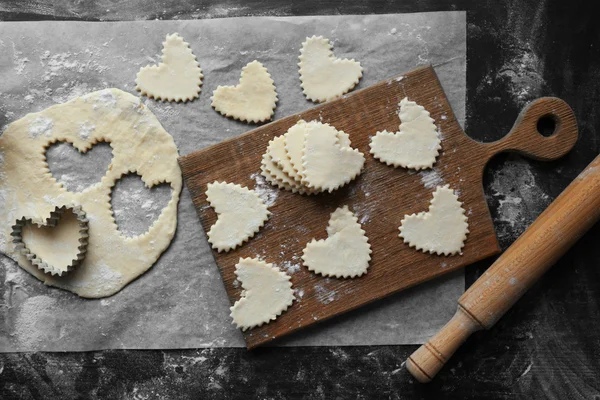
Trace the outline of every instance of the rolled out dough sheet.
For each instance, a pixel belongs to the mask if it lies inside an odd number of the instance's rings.
[[[466,48],[466,12],[441,12],[391,15],[295,17],[260,17],[190,21],[154,21],[93,23],[71,22],[13,22],[0,24],[0,127],[36,111],[98,89],[116,87],[139,96],[135,89],[135,76],[141,67],[159,61],[165,34],[177,32],[183,36],[201,62],[204,76],[202,92],[194,102],[186,104],[161,103],[142,98],[173,137],[181,155],[241,134],[253,127],[223,117],[210,107],[210,95],[219,84],[236,81],[243,66],[255,59],[263,63],[273,78],[280,96],[274,120],[315,106],[302,94],[297,65],[300,46],[307,36],[322,35],[333,41],[337,54],[359,60],[364,68],[364,76],[355,90],[426,64],[441,64],[435,68],[456,115],[461,122],[465,114]],[[188,191],[184,188],[178,211],[179,223],[175,239],[153,268],[112,297],[99,300],[87,300],[59,289],[46,287],[6,257],[0,255],[0,352],[27,351],[82,351],[117,348],[147,349],[245,346],[241,332],[232,325],[229,315],[230,304]],[[378,302],[282,340],[276,345],[361,345],[421,343],[437,331],[454,313],[457,299],[464,290],[464,274],[460,271]],[[263,195],[276,202],[276,193],[266,186]],[[66,166],[65,180],[76,172]],[[95,160],[105,166],[106,159]]]

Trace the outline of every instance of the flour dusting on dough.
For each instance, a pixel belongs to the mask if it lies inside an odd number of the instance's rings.
[[[32,138],[36,138],[43,134],[43,135],[48,136],[52,136],[52,130],[54,126],[54,123],[52,119],[47,117],[42,116],[38,116],[30,123],[29,130],[29,136]]]
[[[96,128],[95,125],[91,125],[88,121],[84,121],[86,122],[80,123],[80,127],[79,136],[82,140],[87,140]]]

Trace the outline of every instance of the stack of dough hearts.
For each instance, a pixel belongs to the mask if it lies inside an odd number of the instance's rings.
[[[269,183],[295,193],[306,194],[315,194],[323,192],[331,192],[347,184],[359,175],[365,162],[364,155],[356,149],[352,148],[349,135],[328,124],[315,121],[306,122],[301,119],[284,134],[271,140],[262,159],[262,174]]]

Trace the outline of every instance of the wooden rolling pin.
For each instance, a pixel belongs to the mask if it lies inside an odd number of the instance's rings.
[[[510,308],[574,243],[600,219],[600,154],[592,162],[536,220],[459,299],[457,312],[449,322],[434,336],[411,355],[406,362],[407,369],[420,383],[428,382],[433,378],[462,343],[473,333],[479,330],[491,328]]]

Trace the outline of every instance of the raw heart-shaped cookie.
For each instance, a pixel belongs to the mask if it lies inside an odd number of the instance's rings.
[[[274,320],[292,305],[294,298],[290,277],[271,264],[255,259],[241,257],[236,267],[235,273],[243,288],[242,296],[230,309],[233,322],[244,331],[251,328],[260,326]]]
[[[274,82],[267,70],[260,62],[255,60],[243,67],[238,86],[218,86],[213,93],[211,106],[217,111],[223,115],[242,121],[257,123],[263,122],[272,118],[278,99]]]
[[[218,214],[218,218],[207,234],[208,240],[218,252],[232,250],[254,236],[264,224],[271,214],[262,200],[256,192],[235,184],[216,181],[207,185],[207,200]]]
[[[292,179],[301,184],[302,180],[302,177],[294,166],[291,160],[293,158],[298,165],[301,165],[301,160],[306,132],[309,126],[304,120],[300,120],[296,124],[289,128],[285,134],[281,136],[281,140],[276,147],[277,152],[273,158],[281,170],[285,173]]]
[[[289,161],[288,167],[282,169],[294,179],[302,182],[303,177],[302,174],[302,158],[304,151],[305,138],[308,131],[312,126],[311,123],[308,123],[303,120],[299,120],[294,126],[290,127],[284,135],[284,145],[288,161]]]
[[[365,161],[363,154],[356,149],[349,147],[349,138],[343,131],[338,131],[332,126],[315,121],[310,121],[310,127],[305,134],[305,137],[300,174],[304,185],[312,189],[331,192],[355,179],[360,173]]]
[[[317,125],[318,121],[311,121],[307,123],[303,120],[299,120],[295,125],[289,128],[287,132],[283,135],[284,139],[284,146],[287,157],[275,160],[282,170],[288,175],[297,181],[302,182],[302,158],[304,151],[305,137],[308,130]],[[329,129],[336,133],[341,147],[350,147],[349,135],[342,131],[338,131],[329,125],[327,125]]]
[[[284,172],[275,161],[276,160],[282,161],[283,159],[287,159],[283,142],[285,137],[279,136],[271,140],[267,146],[267,150],[263,156],[262,163],[262,170],[268,174],[270,178],[265,178],[270,182],[274,179],[277,183],[275,185],[294,193],[305,194],[313,194],[310,190],[302,185],[301,183],[293,179]]]
[[[272,159],[271,156],[268,151],[263,156],[261,162],[261,174],[267,182],[282,189],[301,194],[313,194],[307,188],[293,180],[282,171]]]
[[[284,181],[287,177],[283,172],[278,170],[268,154],[269,153],[265,153],[262,157],[261,162],[261,174],[269,184],[280,188],[286,190],[294,192],[298,190],[288,182],[290,181]]]
[[[86,255],[88,243],[88,220],[85,213],[80,206],[64,206],[55,208],[45,222],[34,222],[31,218],[23,217],[17,220],[12,229],[13,242],[17,251],[27,258],[31,264],[46,273],[61,276],[74,269],[83,261]],[[66,211],[70,211],[65,217],[60,227],[56,227]]]
[[[136,77],[136,88],[141,94],[157,100],[181,102],[196,99],[199,94],[203,76],[202,71],[189,45],[179,34],[175,33],[167,36],[163,46],[162,62],[158,65],[146,66],[141,68]]]
[[[367,272],[372,251],[366,235],[355,215],[349,211],[348,206],[338,208],[331,215],[327,229],[328,238],[321,240],[313,240],[306,245],[302,258],[308,269],[323,276],[351,278],[360,276]]]
[[[354,88],[358,83],[362,75],[363,69],[359,62],[352,60],[336,58],[333,54],[331,45],[329,40],[320,36],[314,36],[306,39],[302,46],[301,53],[299,57],[300,77],[301,83],[304,93],[309,100],[316,102],[323,102],[332,100],[340,97]]]
[[[412,247],[422,251],[440,255],[448,255],[460,253],[469,232],[467,220],[462,204],[452,189],[447,185],[442,187],[438,186],[435,191],[428,211],[405,216],[401,223],[399,236]]]
[[[395,167],[404,167],[418,170],[432,167],[435,162],[441,148],[438,132],[430,113],[421,106],[405,97],[399,104],[400,108],[399,115],[401,123],[399,132],[393,133],[387,131],[377,132],[370,142],[371,153],[379,160]]]

